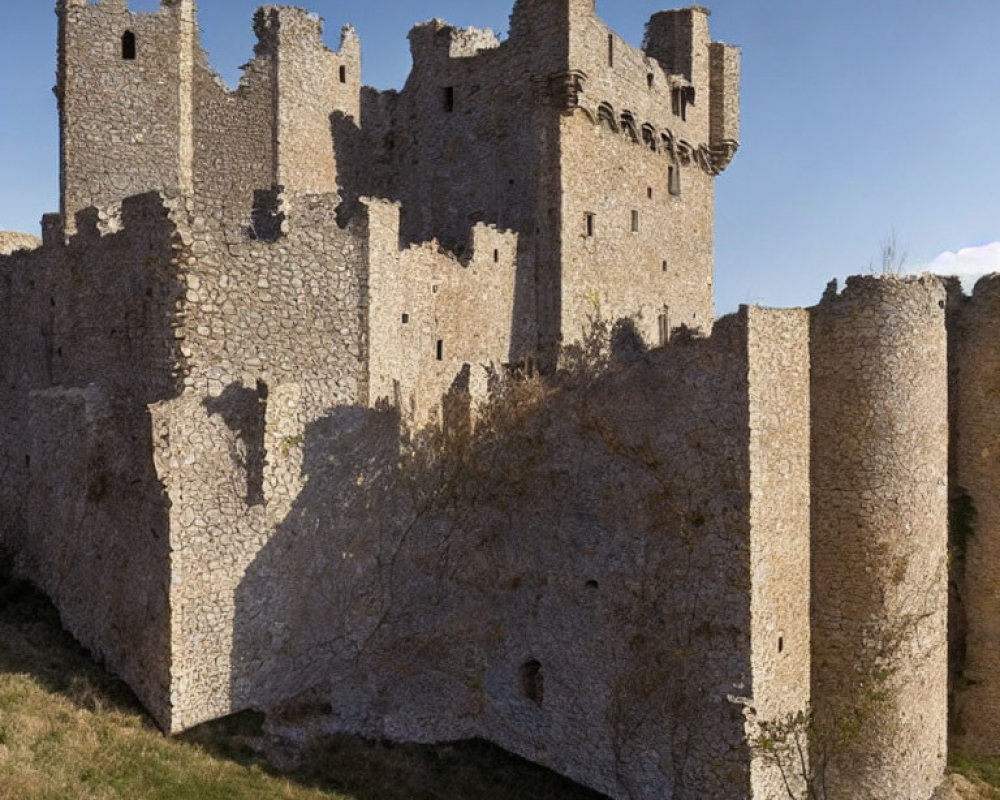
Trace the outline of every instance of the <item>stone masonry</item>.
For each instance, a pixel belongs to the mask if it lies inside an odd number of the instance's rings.
[[[597,17],[593,0],[516,0],[508,39],[431,20],[410,31],[413,71],[400,92],[362,86],[360,38],[346,26],[336,52],[322,44],[322,20],[297,7],[263,6],[253,18],[258,43],[235,91],[213,73],[199,42],[195,0],[163,0],[157,12],[132,13],[124,0],[57,0],[61,210],[42,219],[42,238],[0,232],[0,546],[54,601],[68,630],[128,683],[168,734],[246,709],[268,710],[271,728],[297,737],[334,732],[425,742],[482,737],[620,800],[784,798],[822,779],[829,800],[928,800],[944,774],[950,689],[956,742],[968,751],[1000,755],[994,719],[1000,712],[996,444],[996,285],[984,280],[971,299],[935,278],[857,277],[810,309],[749,309],[715,320],[712,301],[714,182],[739,149],[740,51],[710,39],[708,10],[697,6],[653,15],[642,49],[627,44]]]

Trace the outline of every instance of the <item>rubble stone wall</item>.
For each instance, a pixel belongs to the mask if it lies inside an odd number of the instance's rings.
[[[184,212],[154,194],[127,199],[121,207],[122,230],[101,235],[96,209],[79,215],[75,236],[0,260],[0,296],[3,300],[0,401],[3,405],[0,501],[0,545],[14,554],[16,568],[46,591],[60,611],[64,624],[98,659],[128,682],[159,722],[169,720],[170,701],[168,500],[153,468],[151,421],[144,405],[179,393],[184,367],[178,346],[175,307],[181,292],[179,273],[187,257],[178,226]]]
[[[132,13],[124,0],[104,0],[98,3],[63,0],[59,3],[60,35],[57,93],[60,108],[62,211],[67,231],[72,233],[76,212],[91,206],[107,207],[127,196],[161,190],[177,192],[183,187],[181,139],[191,134],[182,127],[182,85],[190,85],[190,64],[185,64],[181,54],[189,47],[195,31],[184,25],[186,3],[166,3],[156,12]],[[126,36],[131,36],[132,53],[126,52]]]
[[[16,232],[0,231],[0,256],[4,256],[9,255],[20,250],[31,250],[37,248],[42,244],[42,240],[36,236],[29,234]]]
[[[419,426],[439,419],[441,402],[466,364],[500,376],[509,353],[516,278],[517,236],[485,225],[477,225],[471,235],[470,247],[460,260],[433,242],[399,248],[399,209],[395,204],[368,200],[370,277],[369,282],[369,339],[370,402],[387,401],[397,406],[411,424]]]
[[[1000,706],[1000,683],[996,676],[1000,660],[1000,512],[996,496],[1000,431],[996,400],[1000,385],[1000,371],[995,357],[998,335],[995,319],[1000,311],[1000,283],[995,276],[980,280],[972,297],[962,301],[948,333],[955,340],[954,379],[955,428],[953,435],[955,470],[952,498],[953,558],[959,572],[958,589],[961,606],[958,622],[964,623],[964,651],[954,678],[954,730],[956,742],[963,751],[990,757],[1000,754],[1000,733],[995,722]]]
[[[752,710],[747,737],[752,741],[762,734],[756,722],[785,722],[810,710],[811,639],[810,624],[810,387],[809,312],[803,309],[776,310],[753,307],[747,310],[748,325],[751,591]],[[752,755],[753,797],[779,797],[786,792],[786,779],[796,792],[803,793],[804,769],[787,767],[799,763],[793,741],[788,743],[784,774],[759,749]]]
[[[285,725],[418,742],[481,736],[618,798],[741,798],[749,795],[750,771],[743,707],[734,697],[748,692],[751,679],[747,323],[743,316],[722,321],[711,340],[681,341],[597,379],[593,374],[536,397],[526,385],[509,402],[486,411],[473,434],[468,428],[401,444],[396,411],[339,409],[305,428],[302,492],[246,573],[236,593],[233,674],[242,692],[264,707],[285,707]]]

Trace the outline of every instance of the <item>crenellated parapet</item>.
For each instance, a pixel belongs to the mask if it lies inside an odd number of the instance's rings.
[[[368,271],[367,293],[370,405],[389,401],[412,423],[423,424],[440,410],[440,402],[463,365],[501,370],[510,349],[518,244],[515,233],[477,223],[470,232],[470,247],[460,256],[446,251],[436,240],[400,247],[398,204],[364,197],[363,224],[365,228]],[[473,324],[453,312],[463,308],[477,315]]]

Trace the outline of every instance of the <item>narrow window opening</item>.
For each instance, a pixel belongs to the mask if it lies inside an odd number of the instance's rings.
[[[608,40],[608,63],[609,67],[614,67],[614,36],[609,33]]]
[[[130,31],[126,31],[123,35],[121,40],[122,54],[122,60],[135,60],[137,55],[136,44],[136,38],[134,33]]]
[[[667,272],[668,268],[667,260],[663,260],[661,265],[662,269],[663,272]]]
[[[455,92],[454,87],[444,87],[444,109],[446,113],[450,113],[454,111],[455,105]]]
[[[26,469],[27,468],[29,468],[31,464],[31,459],[30,455],[25,455],[24,461]]]
[[[639,212],[636,210],[632,210],[631,215],[631,231],[634,233],[639,231]]]
[[[587,238],[593,237],[595,232],[595,215],[591,213],[587,213],[585,216],[585,232]]]
[[[410,317],[408,313],[403,313],[402,316],[402,324],[408,324],[410,320]]]
[[[56,302],[54,298],[55,297],[50,297],[50,305],[51,307],[55,307],[56,306]]]
[[[653,199],[653,188],[651,187],[647,187],[647,199]]]
[[[435,285],[432,285],[432,293],[437,294],[439,290],[439,286],[437,284],[433,284]]]
[[[779,637],[778,642],[778,650],[779,654],[783,653],[784,646],[784,642],[783,637]]]
[[[493,250],[493,259],[494,263],[498,263],[499,261],[500,254],[498,249]]]
[[[436,357],[438,361],[443,361],[443,340],[438,340],[436,346]]]
[[[675,87],[672,91],[672,111],[675,116],[679,116],[681,119],[686,121],[686,112],[689,99],[689,93],[685,87]]]
[[[536,660],[532,659],[521,666],[519,673],[521,695],[541,707],[544,699],[544,681],[541,663]]]
[[[681,194],[680,170],[674,165],[670,165],[668,168],[668,177],[669,191],[671,195],[678,196]]]
[[[660,345],[665,347],[669,342],[669,318],[668,311],[665,307],[664,310],[658,317],[659,339]]]
[[[347,83],[347,71],[346,66],[342,65],[339,68],[339,79],[341,83]]]
[[[650,89],[653,88],[654,82],[654,74],[652,73],[648,73],[647,76],[647,84]]]

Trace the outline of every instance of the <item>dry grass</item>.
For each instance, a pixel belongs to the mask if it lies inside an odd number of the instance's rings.
[[[97,668],[60,627],[53,607],[30,587],[5,580],[0,573],[0,800],[352,800],[600,800],[599,796],[480,742],[434,747],[394,746],[341,737],[323,743],[293,772],[281,773],[260,757],[260,718],[251,714],[208,725],[172,740],[161,735],[124,685]]]

